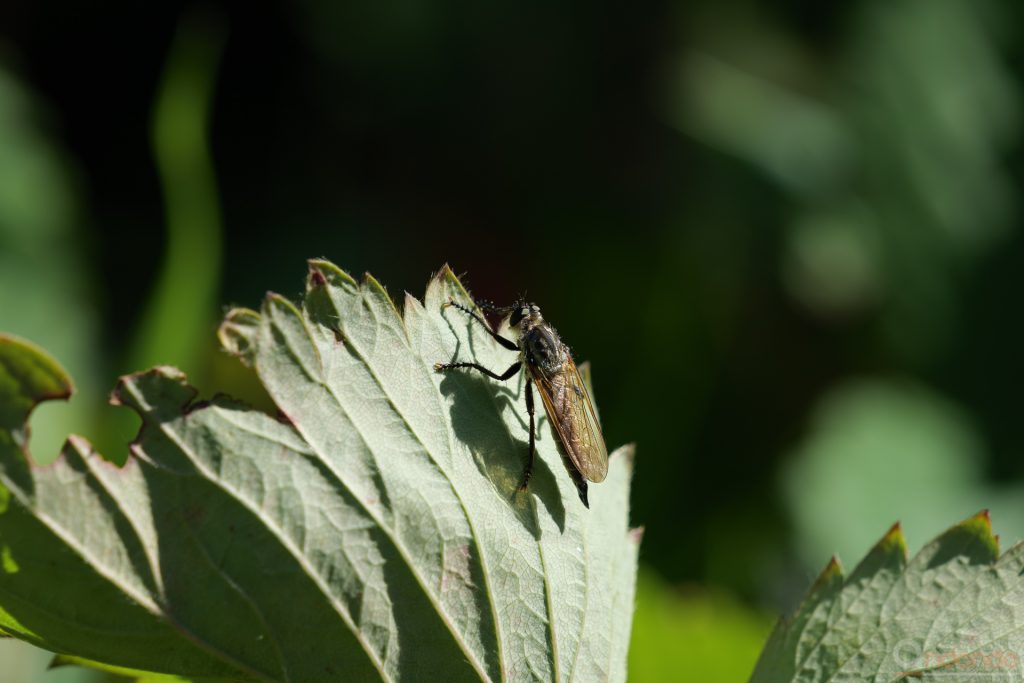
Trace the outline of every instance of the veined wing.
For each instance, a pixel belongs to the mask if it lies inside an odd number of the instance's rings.
[[[597,483],[605,479],[608,469],[608,455],[602,433],[589,394],[576,366],[567,353],[567,360],[561,371],[549,376],[545,375],[539,368],[531,366],[531,374],[543,401],[549,418],[553,424],[567,455],[585,479]]]

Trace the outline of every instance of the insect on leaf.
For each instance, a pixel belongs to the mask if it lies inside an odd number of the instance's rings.
[[[43,469],[28,464],[23,425],[35,402],[68,394],[70,379],[44,353],[13,337],[0,339],[0,631],[79,661],[206,680],[318,683],[329,680],[560,681],[624,680],[639,536],[627,527],[631,450],[612,453],[607,481],[593,488],[590,511],[580,505],[549,430],[541,434],[536,471],[528,493],[515,492],[526,451],[522,382],[500,386],[483,378],[435,374],[432,363],[458,354],[491,366],[508,355],[484,333],[441,309],[449,297],[473,305],[462,286],[447,267],[432,279],[423,302],[406,295],[401,315],[381,285],[369,276],[360,284],[326,260],[310,261],[305,296],[297,303],[269,294],[259,311],[238,308],[228,313],[219,334],[223,346],[251,366],[280,411],[273,417],[222,397],[201,403],[181,372],[165,367],[121,378],[112,400],[139,413],[143,426],[123,469],[107,464],[82,437],[71,436],[58,463]]]

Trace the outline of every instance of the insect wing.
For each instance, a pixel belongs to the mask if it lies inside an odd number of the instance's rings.
[[[586,387],[574,362],[568,357],[562,371],[547,377],[538,367],[530,369],[550,420],[555,427],[565,451],[577,469],[587,480],[598,483],[606,478],[608,466],[608,455],[602,433]]]

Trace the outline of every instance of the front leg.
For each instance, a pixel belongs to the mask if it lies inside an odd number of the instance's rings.
[[[436,363],[434,366],[435,371],[441,372],[463,368],[474,369],[494,379],[501,381],[507,380],[516,375],[522,367],[522,363],[518,360],[500,375],[476,363],[466,362],[444,363]]]
[[[453,307],[465,313],[482,326],[488,333],[494,339],[505,348],[514,351],[518,351],[519,347],[516,343],[497,334],[485,320],[484,320],[471,309],[457,302],[453,299],[451,299],[442,307]]]

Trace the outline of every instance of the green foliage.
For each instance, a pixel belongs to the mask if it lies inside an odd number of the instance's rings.
[[[906,543],[899,525],[895,525],[875,546],[849,577],[844,577],[838,561],[833,557],[795,613],[778,624],[757,666],[751,682],[867,680],[878,681],[971,681],[1016,680],[1021,666],[1019,653],[1024,645],[1024,637],[1019,626],[1024,609],[1021,574],[1024,569],[1024,545],[1018,544],[1000,558],[987,513],[981,513],[949,529],[908,561]]]
[[[166,238],[161,267],[132,344],[130,368],[146,367],[152,364],[172,362],[189,371],[205,369],[204,336],[215,320],[222,255],[222,231],[218,197],[208,139],[208,120],[217,67],[224,40],[223,29],[215,18],[194,9],[181,19],[173,46],[168,56],[159,93],[154,106],[152,129],[152,144],[165,200]]]
[[[629,680],[635,683],[674,683],[739,682],[747,680],[771,627],[771,619],[752,610],[722,591],[711,591],[695,586],[684,591],[674,590],[650,570],[641,569],[637,584],[637,606],[629,655]]]
[[[844,8],[834,49],[812,55],[793,26],[770,21],[761,6],[716,8],[698,19],[696,48],[681,59],[680,86],[671,115],[681,128],[711,148],[735,155],[776,185],[790,206],[779,270],[792,297],[821,319],[841,320],[876,314],[879,344],[911,366],[935,361],[948,351],[959,318],[957,280],[1006,238],[1019,206],[1013,177],[1000,158],[1020,134],[1020,83],[1006,66],[998,23],[1006,9],[988,1],[932,0],[862,0]]]
[[[407,295],[402,316],[372,277],[360,285],[328,262],[313,260],[302,305],[269,294],[260,312],[239,309],[229,312],[219,334],[226,349],[250,363],[281,412],[277,419],[225,398],[200,403],[180,371],[164,367],[122,378],[111,399],[136,411],[144,423],[127,465],[118,469],[99,457],[82,437],[70,436],[61,460],[46,469],[32,466],[25,457],[23,424],[34,402],[68,393],[67,375],[41,352],[11,337],[0,341],[0,416],[0,631],[73,658],[128,669],[233,681],[412,680],[623,680],[632,609],[638,536],[626,526],[632,452],[621,449],[612,456],[608,480],[592,488],[591,511],[581,506],[550,432],[542,421],[538,465],[528,494],[516,490],[527,446],[521,408],[523,385],[504,386],[470,375],[436,375],[430,366],[438,360],[472,357],[489,367],[508,363],[510,355],[456,311],[441,308],[450,296],[471,303],[447,267],[431,282],[423,304]]]
[[[825,394],[811,417],[807,436],[788,460],[782,479],[785,500],[792,513],[803,558],[808,567],[815,567],[832,552],[844,557],[857,556],[877,538],[878,530],[897,520],[929,537],[940,533],[952,519],[964,517],[985,506],[996,511],[1004,534],[1020,538],[1019,505],[997,506],[997,490],[983,481],[987,452],[968,416],[954,403],[919,383],[878,379],[849,381]]]
[[[62,360],[85,392],[98,392],[97,379],[100,373],[97,361],[97,317],[92,309],[93,269],[80,255],[82,239],[75,229],[80,209],[73,187],[73,171],[61,151],[45,134],[43,109],[24,86],[0,64],[0,322],[4,331],[37,341]],[[38,435],[33,441],[37,451],[51,457],[58,449],[67,426],[77,430],[95,424],[95,412],[78,401],[68,405],[49,405],[35,416]]]

